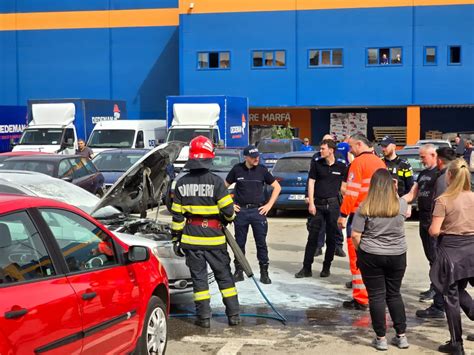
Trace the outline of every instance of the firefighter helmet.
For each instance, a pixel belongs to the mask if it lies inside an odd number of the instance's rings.
[[[189,160],[198,159],[211,159],[215,157],[213,144],[210,139],[204,136],[197,136],[191,140],[190,144],[189,153]]]

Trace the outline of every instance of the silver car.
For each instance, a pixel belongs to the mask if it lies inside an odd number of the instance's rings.
[[[169,223],[146,218],[140,218],[130,215],[130,211],[145,208],[148,194],[152,194],[155,188],[159,188],[162,176],[167,174],[161,170],[173,159],[163,147],[152,150],[129,169],[107,192],[101,199],[81,188],[64,181],[39,173],[23,171],[0,171],[0,192],[22,194],[54,199],[77,207],[89,214],[102,223],[118,237],[125,242],[149,247],[165,268],[169,280],[170,294],[174,295],[192,293],[192,281],[189,270],[185,263],[185,259],[175,255],[173,251]],[[209,276],[210,283],[214,281],[213,275],[210,271]],[[168,144],[165,148],[170,148]]]

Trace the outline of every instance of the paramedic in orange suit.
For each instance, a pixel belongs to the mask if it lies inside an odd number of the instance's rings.
[[[350,235],[350,225],[354,214],[363,200],[366,198],[372,176],[378,169],[385,168],[383,161],[373,153],[370,141],[362,134],[355,134],[350,137],[349,143],[351,151],[355,157],[349,169],[348,173],[346,189],[340,211],[341,215],[338,220],[338,224],[341,229],[347,227],[347,235]],[[366,310],[368,305],[368,295],[365,287],[363,283],[360,271],[357,266],[357,256],[350,236],[347,240],[350,263],[350,268],[352,276],[352,284],[353,300],[342,302],[345,308],[360,310]]]

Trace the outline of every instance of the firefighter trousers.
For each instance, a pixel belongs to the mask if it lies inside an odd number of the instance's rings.
[[[351,233],[351,226],[353,215],[351,215],[348,221],[346,230],[347,232],[347,240],[348,252],[350,264],[350,269],[352,276],[352,289],[353,299],[357,301],[360,304],[364,305],[368,305],[368,294],[365,286],[363,282],[362,277],[360,270],[357,265],[357,256],[355,248],[352,242]]]
[[[186,257],[186,265],[189,267],[193,283],[195,307],[198,317],[202,319],[207,319],[211,317],[210,297],[208,278],[208,272],[207,263],[211,268],[220,290],[226,309],[226,316],[239,315],[239,304],[237,294],[230,267],[230,258],[226,249],[198,250],[184,249]]]

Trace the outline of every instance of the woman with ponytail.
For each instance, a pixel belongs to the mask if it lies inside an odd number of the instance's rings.
[[[472,299],[465,289],[468,283],[474,284],[474,194],[471,190],[471,177],[469,169],[464,159],[456,159],[448,165],[446,176],[447,189],[435,202],[432,221],[429,231],[430,235],[438,238],[438,255],[430,271],[430,277],[434,285],[443,295],[445,308],[451,339],[445,345],[441,345],[438,349],[442,353],[464,354],[460,310],[461,308],[470,319],[474,321],[474,304]]]

